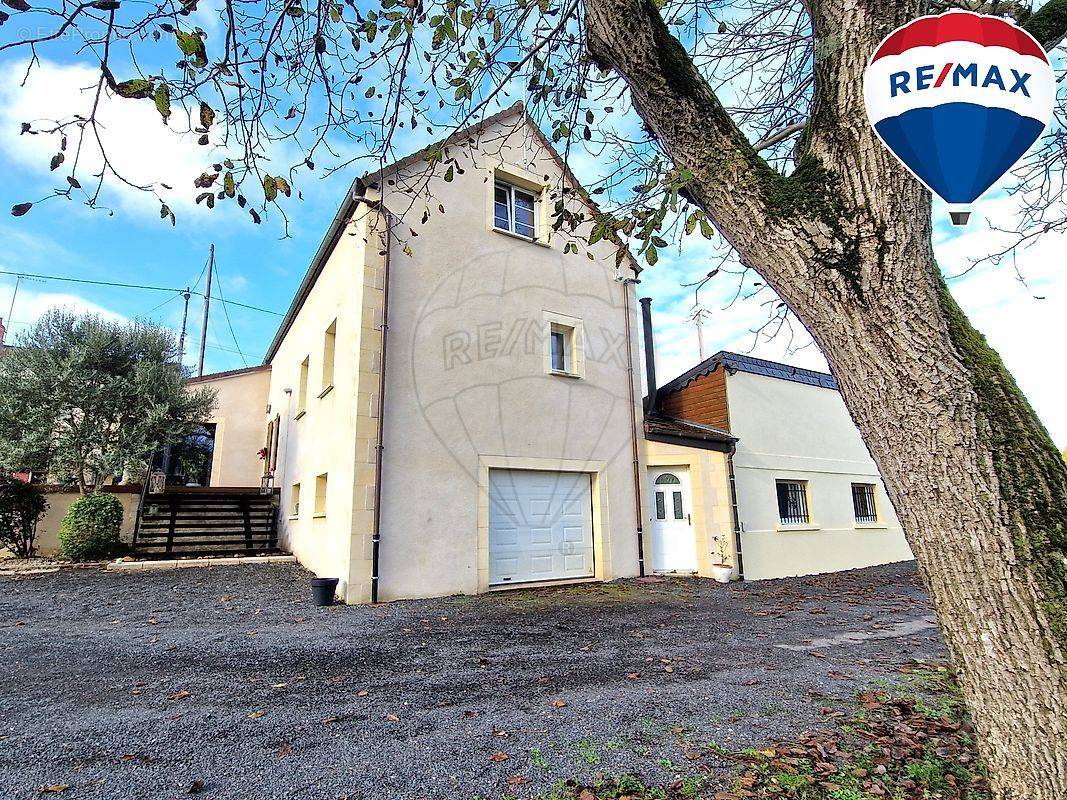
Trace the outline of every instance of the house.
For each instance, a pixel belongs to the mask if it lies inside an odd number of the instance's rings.
[[[519,104],[433,147],[356,181],[343,200],[267,352],[262,371],[204,377],[219,391],[212,475],[252,486],[250,471],[268,472],[279,494],[278,542],[317,574],[340,578],[340,595],[350,602],[481,592],[512,585],[564,580],[604,580],[639,574],[641,483],[636,477],[640,422],[637,331],[636,263],[606,240],[590,246],[551,229],[556,200],[573,207],[588,203],[575,192],[557,196],[560,187],[578,187],[558,156]],[[241,431],[249,420],[258,420],[264,460]],[[426,165],[430,152],[450,163],[428,179]],[[578,254],[563,253],[569,242]]]
[[[683,419],[729,435],[735,441],[727,470],[733,485],[737,533],[733,541],[735,571],[748,580],[820,573],[908,560],[913,558],[879,472],[845,406],[832,375],[734,353],[719,352],[651,393],[654,405],[646,425],[646,435],[661,440],[661,429]]]
[[[745,563],[748,577],[788,572],[789,558],[775,555],[775,548],[812,547],[804,563],[813,571],[878,561],[876,542],[849,555],[802,543],[800,526],[765,543],[760,491],[758,460],[766,447],[742,408],[715,417],[699,397],[708,376],[736,369],[729,364],[705,365],[641,399],[641,317],[636,297],[639,268],[627,252],[604,240],[587,246],[588,222],[573,232],[553,230],[553,216],[559,209],[599,213],[543,135],[518,104],[439,143],[354,181],[328,228],[260,367],[196,378],[218,391],[218,406],[201,439],[211,444],[210,466],[201,470],[209,487],[174,489],[149,499],[154,546],[172,555],[175,536],[209,538],[203,519],[226,518],[231,536],[247,536],[246,550],[278,544],[318,575],[339,578],[339,596],[351,603],[494,591],[515,586],[605,580],[658,572],[712,574],[715,562]],[[804,481],[811,508],[823,514],[822,480],[804,471],[824,462],[800,457],[771,470],[771,509],[777,479]],[[651,327],[644,324],[647,384],[656,387]],[[877,472],[857,458],[849,473],[877,484]],[[738,504],[733,503],[732,477],[739,469]],[[878,514],[892,514],[887,502],[878,501]],[[258,494],[274,495],[276,511]]]

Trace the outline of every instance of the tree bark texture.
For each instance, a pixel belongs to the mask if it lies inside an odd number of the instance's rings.
[[[815,97],[793,175],[776,174],[754,151],[662,20],[652,0],[584,0],[589,54],[603,66],[616,69],[628,83],[637,110],[676,163],[696,175],[688,190],[747,265],[759,273],[803,322],[829,360],[848,407],[880,469],[928,587],[978,730],[980,745],[997,798],[1067,799],[1067,468],[1048,435],[998,357],[951,298],[936,265],[931,242],[930,196],[881,144],[865,117],[861,78],[873,48],[891,30],[924,12],[922,1],[814,0],[806,4],[822,57],[815,62]],[[1053,0],[1027,23],[1037,25],[1043,43],[1059,42],[1067,25],[1064,0]]]

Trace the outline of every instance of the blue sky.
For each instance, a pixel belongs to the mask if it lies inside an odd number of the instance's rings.
[[[210,242],[215,244],[222,294],[229,299],[284,313],[355,171],[302,181],[303,201],[288,201],[289,235],[286,239],[277,214],[258,227],[234,210],[205,211],[193,205],[187,187],[210,156],[187,137],[176,137],[165,129],[149,105],[119,101],[110,111],[123,163],[133,172],[166,180],[177,188],[170,199],[179,217],[176,228],[159,220],[157,201],[130,189],[114,189],[107,195],[113,215],[60,199],[38,205],[22,218],[0,215],[0,270],[177,287],[193,284],[202,272]],[[999,350],[1061,447],[1067,446],[1062,347],[1067,311],[1067,286],[1061,237],[1048,237],[1020,255],[1016,264],[984,265],[949,283],[965,310]],[[93,75],[88,67],[46,61],[23,90],[10,77],[0,85],[0,209],[47,195],[54,184],[46,166],[55,146],[41,137],[19,136],[19,123],[59,107],[82,108]],[[129,318],[146,318],[177,329],[183,309],[177,294],[22,280],[11,320],[7,319],[15,278],[0,275],[0,313],[15,336],[51,305],[66,305]],[[659,370],[665,380],[697,362],[697,341],[694,326],[686,321],[693,294],[680,285],[706,272],[715,246],[694,241],[681,252],[663,253],[659,265],[646,271],[640,291],[654,298]],[[826,365],[814,346],[796,348],[808,340],[801,330],[791,348],[784,336],[758,342],[750,331],[764,321],[767,292],[724,308],[737,289],[736,278],[723,273],[701,295],[709,315],[704,328],[707,352],[730,349],[820,369]],[[281,317],[230,306],[229,323],[216,304],[207,338],[206,370],[217,371],[259,363]],[[969,228],[957,231],[939,222],[936,238],[937,255],[946,274],[955,275],[995,247],[1000,237],[989,229],[988,220],[1010,225],[1014,201],[996,192],[980,204]],[[187,363],[193,363],[199,340],[200,299],[194,297],[190,310]],[[593,182],[598,164],[582,157],[574,166],[581,179]],[[939,206],[934,212],[940,221],[947,216]]]

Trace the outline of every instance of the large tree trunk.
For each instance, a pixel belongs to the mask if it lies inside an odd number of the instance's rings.
[[[997,797],[1065,800],[1067,789],[1067,466],[1000,360],[951,299],[933,258],[929,196],[881,146],[867,122],[862,105],[862,73],[872,49],[890,30],[921,12],[919,2],[886,3],[875,0],[829,0],[809,5],[816,38],[839,40],[835,55],[816,64],[816,96],[795,174],[787,178],[774,173],[751,149],[678,42],[668,32],[651,0],[585,0],[589,50],[596,60],[619,71],[628,82],[637,109],[675,161],[697,176],[688,189],[749,266],[761,274],[807,327],[831,363],[846,402],[881,472],[924,576],[980,735],[980,745]]]

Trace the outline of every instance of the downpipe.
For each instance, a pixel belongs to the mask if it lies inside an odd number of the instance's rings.
[[[383,270],[383,303],[381,331],[381,344],[379,358],[379,379],[377,403],[377,424],[375,470],[375,491],[372,536],[371,604],[376,604],[379,600],[382,487],[384,448],[384,414],[385,408],[387,348],[392,234],[393,217],[383,204],[378,205],[386,223]]]
[[[639,574],[642,578],[646,575],[645,568],[643,532],[643,511],[641,503],[641,481],[638,442],[637,420],[635,410],[636,403],[634,389],[633,348],[631,324],[630,318],[629,285],[639,282],[634,278],[622,278],[622,287],[624,296],[625,336],[627,352],[627,381],[629,405],[629,412],[631,416],[631,444],[634,500],[635,504]]]

